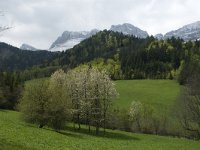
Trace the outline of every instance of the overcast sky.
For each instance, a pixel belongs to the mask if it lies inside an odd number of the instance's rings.
[[[90,30],[94,28],[101,29],[109,29],[111,25],[115,24],[130,23],[146,31],[150,34],[165,33],[183,26],[183,25],[195,22],[200,20],[200,0],[0,0],[0,10],[4,11],[4,16],[0,16],[0,25],[8,25],[14,28],[0,34],[0,40],[19,47],[23,43],[29,44],[37,48],[48,49],[52,43],[65,30],[74,31]]]

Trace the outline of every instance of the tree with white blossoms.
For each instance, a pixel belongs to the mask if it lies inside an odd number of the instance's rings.
[[[67,91],[69,95],[70,103],[71,104],[70,108],[72,116],[72,120],[74,124],[74,129],[75,127],[75,123],[78,123],[78,129],[82,128],[81,127],[81,120],[80,122],[81,116],[81,102],[82,98],[81,98],[83,93],[82,90],[81,82],[82,78],[82,74],[80,70],[73,70],[68,72],[66,77],[68,81],[65,85]]]
[[[141,130],[141,127],[140,120],[142,116],[141,111],[142,113],[142,107],[143,107],[141,102],[133,101],[131,104],[129,111],[129,118],[131,122],[136,122],[137,126],[138,129]]]
[[[103,122],[104,131],[105,131],[106,125],[107,113],[112,103],[113,98],[117,95],[114,85],[110,78],[106,73],[105,71],[100,72],[100,71],[94,68],[89,67],[85,67],[83,68],[78,68],[69,72],[67,76],[70,78],[69,85],[68,85],[71,92],[69,92],[72,103],[73,116],[75,122],[76,121],[79,125],[79,129],[80,127],[80,118],[85,120],[89,130],[90,132],[90,128],[91,122],[96,128],[96,134],[100,133],[99,132],[99,128]]]
[[[154,121],[157,121],[154,115],[155,115],[155,111],[154,108],[147,104],[144,104],[138,101],[133,101],[130,107],[129,112],[129,118],[135,131],[137,131],[145,133],[151,133],[155,132],[155,125]]]
[[[85,122],[88,126],[88,130],[90,131],[90,126],[93,125],[96,127],[96,134],[99,134],[99,129],[103,123],[104,133],[106,128],[107,116],[108,112],[112,105],[112,101],[117,95],[117,93],[114,84],[109,77],[105,71],[100,71],[97,69],[89,67],[84,67],[80,68],[77,68],[65,74],[63,70],[58,70],[51,76],[49,80],[36,80],[35,82],[31,82],[25,86],[24,94],[19,106],[24,115],[35,123],[39,124],[42,128],[45,124],[55,129],[60,129],[64,127],[66,121],[72,116],[72,121],[74,124],[74,129],[77,122],[78,124],[78,129],[82,128],[80,124]]]
[[[94,98],[93,105],[93,109],[94,119],[96,126],[96,134],[98,134],[99,127],[103,122],[104,134],[105,132],[106,125],[107,119],[107,115],[108,111],[111,107],[112,103],[112,100],[118,95],[114,86],[114,84],[111,80],[107,73],[104,71],[100,71],[93,69],[91,72],[91,84],[93,85],[93,89],[92,93]]]

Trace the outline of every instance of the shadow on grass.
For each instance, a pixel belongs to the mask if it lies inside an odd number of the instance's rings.
[[[56,130],[46,127],[40,128],[34,125],[29,124],[28,126],[30,127],[34,127],[42,130],[48,130],[46,131],[57,133],[63,135],[72,137],[77,138],[82,138],[82,136],[77,134],[77,133],[68,132],[67,130]]]
[[[63,135],[72,137],[77,138],[82,138],[82,136],[77,134],[79,132],[75,133],[76,132],[72,133],[74,132],[70,132],[67,130],[55,130],[51,128],[49,128],[46,126],[42,127],[44,128],[39,128],[38,125],[29,123],[22,122],[21,124],[20,122],[20,125],[25,127],[38,129],[38,130],[42,131],[45,130],[49,132],[61,134]]]
[[[80,130],[76,128],[75,130],[72,126],[66,126],[63,130],[57,131],[50,128],[46,127],[41,128],[41,130],[47,130],[51,132],[55,132],[59,134],[76,138],[83,138],[83,136],[81,134],[89,135],[90,136],[106,138],[110,139],[123,140],[140,140],[139,138],[125,134],[125,132],[123,133],[115,132],[110,130],[106,130],[106,133],[104,134],[103,130],[100,130],[98,135],[97,136],[94,128],[95,127],[91,127],[91,131],[89,132],[87,128],[81,128]],[[27,126],[32,128],[36,128],[40,129],[34,124],[29,123],[25,124],[21,124],[24,126]]]
[[[6,112],[8,110],[0,109],[0,112]]]
[[[95,130],[93,129],[92,128],[90,132],[89,133],[88,129],[84,128],[79,129],[81,130],[77,129],[74,129],[74,128],[70,126],[66,126],[65,130],[67,131],[71,131],[73,134],[73,132],[80,133],[88,135],[97,137],[101,137],[110,139],[125,140],[139,140],[141,139],[132,136],[121,133],[114,132],[110,131],[106,131],[105,135],[104,132],[100,130],[98,135],[95,134]]]
[[[72,137],[76,138],[80,138],[78,139],[82,138],[82,136],[78,134],[73,134],[66,131],[54,131],[56,132],[63,135]]]

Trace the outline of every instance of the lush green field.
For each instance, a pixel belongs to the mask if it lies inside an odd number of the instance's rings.
[[[166,111],[170,111],[174,104],[180,91],[180,86],[176,81],[172,80],[121,80],[114,82],[116,83],[116,87],[119,94],[119,96],[115,102],[114,102],[117,107],[121,108],[125,108],[129,107],[132,101],[140,101],[144,103],[149,104],[154,107],[160,112]]]
[[[41,129],[33,125],[27,124],[20,120],[20,113],[11,111],[0,110],[0,149],[3,150],[52,150],[113,150],[160,150],[175,150],[173,149],[182,150],[200,150],[200,141],[195,141],[168,137],[156,136],[154,135],[136,134],[119,131],[114,131],[108,130],[105,136],[101,135],[98,137],[93,134],[88,134],[86,130],[82,129],[79,133],[74,131],[70,126],[66,127],[66,130],[59,133],[47,128]]]

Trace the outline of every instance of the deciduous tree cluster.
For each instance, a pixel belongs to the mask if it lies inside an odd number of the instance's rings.
[[[22,99],[21,100],[19,106],[20,111],[22,112],[25,119],[30,122],[35,123],[42,127],[46,125],[51,127],[55,129],[60,129],[64,127],[66,120],[71,121],[75,124],[78,124],[78,128],[81,129],[81,123],[84,123],[88,125],[88,129],[90,132],[90,126],[92,125],[96,127],[96,134],[100,133],[98,128],[103,127],[105,132],[108,116],[109,110],[112,104],[112,100],[117,96],[117,93],[114,85],[107,73],[94,68],[88,67],[84,68],[78,68],[74,70],[70,71],[66,74],[61,70],[56,71],[49,80],[47,79],[37,80],[26,83]]]

